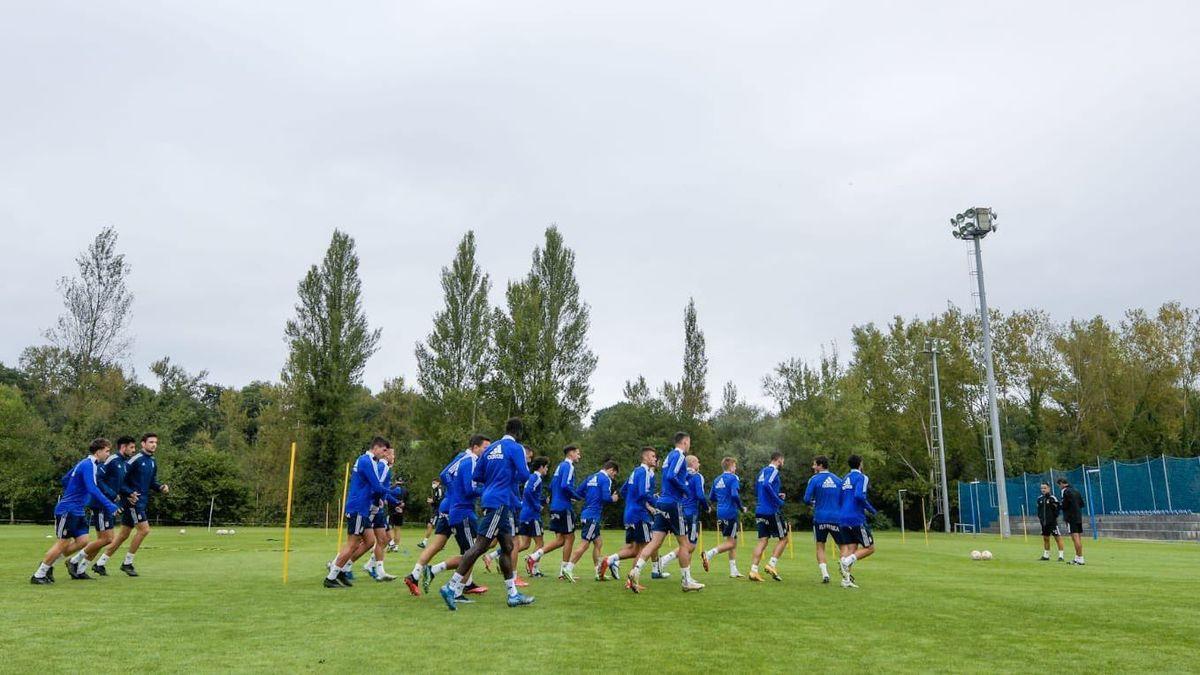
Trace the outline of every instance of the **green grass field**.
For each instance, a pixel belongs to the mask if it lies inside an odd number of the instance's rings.
[[[1,672],[109,669],[153,671],[310,670],[460,671],[465,670],[566,672],[608,670],[671,672],[709,668],[738,672],[795,672],[816,662],[831,671],[1003,671],[1036,670],[1102,671],[1193,670],[1200,641],[1200,547],[1194,545],[1086,540],[1087,567],[1035,562],[1041,543],[987,536],[933,536],[928,547],[918,533],[903,543],[895,532],[879,536],[879,553],[856,568],[859,590],[820,583],[810,541],[797,539],[793,559],[785,554],[780,570],[785,582],[730,580],[722,558],[708,575],[696,569],[708,588],[698,594],[681,594],[676,579],[645,582],[650,591],[635,597],[615,582],[596,583],[589,574],[574,586],[552,579],[535,580],[527,590],[538,598],[532,607],[507,609],[499,576],[479,572],[476,578],[494,588],[478,602],[450,614],[437,597],[410,598],[401,582],[375,583],[360,572],[355,588],[335,591],[320,587],[324,563],[334,550],[334,534],[311,529],[293,532],[290,584],[281,584],[281,529],[239,529],[235,536],[217,536],[200,529],[156,528],[137,557],[141,578],[128,578],[109,565],[114,575],[94,582],[71,581],[60,564],[55,586],[32,586],[27,581],[48,543],[49,527],[0,526]],[[415,561],[417,532],[405,529],[400,553],[388,557],[389,572],[405,574]],[[988,548],[997,556],[990,562],[971,562],[968,552]],[[749,544],[741,548],[742,572],[749,568]],[[558,559],[552,553],[542,567],[556,572]],[[605,532],[612,548],[618,532]]]

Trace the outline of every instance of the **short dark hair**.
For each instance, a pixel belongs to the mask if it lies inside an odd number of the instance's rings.
[[[674,435],[673,440],[673,444],[677,445],[682,442],[686,438],[690,438],[690,434],[683,431],[679,431]]]
[[[88,450],[89,454],[93,454],[100,450],[111,447],[110,442],[104,438],[95,438],[90,444]]]
[[[580,449],[575,445],[567,445],[563,450],[564,456],[571,452]]]
[[[158,439],[158,434],[153,432],[149,432],[141,435],[141,442],[145,443],[148,439],[153,438]]]
[[[386,438],[377,435],[371,440],[370,447],[382,447],[386,449],[390,447],[390,442]]]
[[[848,466],[852,469],[860,469],[862,462],[862,456],[855,454],[851,454],[847,461]]]
[[[619,466],[615,461],[611,460],[607,460],[602,466],[602,470],[611,470],[619,472]]]
[[[1042,481],[1041,484],[1041,486],[1052,487],[1050,483],[1046,481]]]
[[[469,441],[469,447],[476,447],[482,445],[490,444],[490,439],[485,436],[477,434],[471,437]]]
[[[779,451],[773,451],[770,457],[770,461],[774,461],[780,459],[784,457],[783,453]]]
[[[1056,482],[1061,485],[1069,485],[1069,484],[1068,480],[1062,477],[1059,477]]]
[[[829,466],[829,458],[823,455],[819,455],[813,458],[813,462],[819,466],[828,470]]]
[[[652,446],[644,446],[639,453],[643,456],[648,452],[657,452],[656,448]]]
[[[117,438],[115,442],[118,448],[119,447],[137,443],[136,438],[126,435],[124,435]]]
[[[549,459],[544,456],[534,457],[529,467],[531,472],[537,471],[539,469],[543,467],[548,467],[549,463]]]
[[[505,434],[511,436],[516,440],[520,441],[524,434],[524,427],[520,418],[516,417],[512,417],[507,420],[505,424]]]

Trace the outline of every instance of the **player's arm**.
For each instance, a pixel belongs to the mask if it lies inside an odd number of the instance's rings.
[[[365,476],[372,494],[375,498],[380,498],[387,493],[387,486],[383,485],[374,465],[374,461],[365,454],[358,459],[356,468],[359,473]]]
[[[517,445],[516,449],[509,451],[509,460],[512,466],[516,480],[521,481],[528,480],[531,475],[525,457],[524,449]]]
[[[671,480],[681,494],[690,494],[690,489],[685,468],[685,462],[682,453],[677,455],[678,458],[668,474],[664,476],[664,480]]]
[[[866,478],[854,485],[854,498],[861,508],[865,509],[869,514],[875,514],[878,510],[869,502],[868,495],[868,481]]]
[[[700,510],[707,511],[710,509],[710,501],[704,489],[704,481],[703,476],[697,475],[697,480],[694,481],[694,497]]]
[[[157,464],[155,464],[151,470],[150,481],[150,486],[153,491],[166,494],[169,489],[167,485],[159,483],[157,480]]]
[[[814,502],[814,494],[813,496],[816,480],[816,476],[814,476],[808,483],[803,499],[804,503],[812,506]]]
[[[768,484],[769,489],[765,491],[766,501],[773,507],[778,508],[783,506],[784,500],[781,495],[781,491],[779,474],[777,470]]]
[[[84,482],[87,490],[90,496],[97,501],[104,504],[106,511],[110,514],[117,512],[119,507],[111,500],[106,495],[98,486],[96,476],[96,464],[90,461],[85,463],[82,470]]]

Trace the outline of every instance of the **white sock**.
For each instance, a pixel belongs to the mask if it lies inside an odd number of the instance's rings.
[[[618,566],[620,558],[618,554],[613,554],[607,558],[610,567],[614,567]]]
[[[423,570],[424,566],[418,562],[414,566],[411,575],[414,578],[419,579]]]
[[[858,559],[855,553],[847,557],[847,567],[853,566],[853,565]]]
[[[44,563],[40,563],[39,567],[34,576],[37,578],[45,578],[45,577],[51,566],[47,565]]]
[[[422,544],[426,544],[426,546],[428,542],[426,538],[423,538],[421,541]]]
[[[383,561],[379,561],[374,564],[374,568],[376,572],[377,576],[383,576],[387,574],[385,570]]]
[[[85,554],[83,548],[69,559],[70,564],[77,564],[84,558]]]
[[[645,560],[639,558],[634,565],[634,571],[640,573],[644,567],[645,563]]]
[[[685,568],[681,567],[681,577],[684,582],[691,582],[692,580],[690,567]]]
[[[658,566],[659,572],[663,569],[673,561],[676,559],[677,555],[675,551],[673,551],[659,558]]]
[[[776,557],[772,556],[769,560],[769,565],[772,567],[776,567],[778,564],[778,560]]]
[[[542,548],[538,548],[529,556],[535,563],[539,562],[544,553]]]
[[[101,553],[95,564],[98,566],[104,566],[108,562],[109,558],[108,553]]]
[[[820,563],[819,566],[821,573],[824,578],[829,576],[827,567],[827,563]]]
[[[714,548],[709,550],[704,553],[705,558],[711,561],[717,554],[717,550],[718,549]]]
[[[327,579],[332,580],[336,580],[338,575],[341,570],[340,568],[334,565],[330,565],[329,570],[327,575]]]
[[[1060,550],[1058,553],[1058,558],[1063,559],[1064,557],[1064,551]],[[1048,556],[1048,551],[1047,554]]]
[[[465,584],[461,575],[456,572],[452,577],[448,584],[448,586],[454,593],[456,597],[462,594]]]
[[[730,575],[734,575],[738,574],[738,569],[735,560],[730,560],[729,563]]]
[[[86,558],[86,557],[76,563],[77,567],[76,566],[77,573],[82,574],[86,572],[90,563]]]
[[[500,556],[500,551],[497,549],[487,553],[488,557],[492,560],[498,560]]]
[[[476,583],[473,580],[473,573],[469,574],[465,581],[465,586],[468,587],[472,586]]]
[[[505,584],[507,592],[508,597],[515,597],[518,593],[516,583],[516,579],[515,574],[513,578],[505,579]]]
[[[759,566],[756,564],[752,564],[751,567],[751,573],[756,574],[759,572]]]
[[[342,571],[347,572],[352,572],[353,560],[349,560],[342,568]]]
[[[124,563],[122,564],[128,565],[132,565],[134,561],[135,554],[131,553],[127,553],[124,559]]]
[[[652,561],[652,573],[661,573],[662,559],[661,557],[659,560]]]
[[[570,573],[573,573],[574,569],[574,563],[569,562],[564,564],[564,570]]]
[[[445,562],[440,562],[430,567],[430,575],[435,576],[440,573],[446,570],[447,566]]]

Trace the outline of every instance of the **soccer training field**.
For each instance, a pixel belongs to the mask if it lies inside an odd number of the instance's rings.
[[[794,559],[785,555],[780,569],[785,581],[757,584],[728,578],[724,557],[698,578],[710,585],[698,595],[679,592],[677,566],[671,580],[645,581],[649,592],[635,597],[614,581],[596,583],[589,573],[573,586],[550,578],[535,580],[527,591],[538,598],[533,607],[506,608],[500,578],[480,571],[476,579],[494,589],[475,603],[450,614],[437,596],[411,598],[401,582],[375,583],[358,570],[354,589],[322,589],[324,564],[334,551],[334,532],[294,531],[290,584],[281,584],[281,529],[238,529],[235,536],[216,536],[201,529],[156,528],[137,556],[140,578],[128,578],[110,564],[110,576],[93,582],[72,581],[60,563],[55,586],[32,586],[27,581],[48,543],[49,527],[5,526],[0,528],[1,671],[82,670],[159,671],[267,670],[390,671],[594,671],[677,672],[707,669],[740,672],[798,671],[802,669],[894,671],[1103,671],[1193,670],[1200,641],[1200,549],[1197,545],[1086,540],[1087,567],[1037,562],[1041,543],[1018,536],[1006,544],[994,536],[934,536],[927,547],[921,535],[881,534],[878,554],[855,568],[860,590],[838,587],[820,585],[810,540],[797,538]],[[419,533],[405,529],[401,553],[388,556],[388,571],[401,576],[413,567]],[[991,549],[994,561],[972,562],[971,549]],[[749,569],[749,544],[742,544],[741,572]],[[556,553],[542,563],[547,574],[557,571]],[[619,533],[605,532],[612,548]]]

